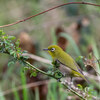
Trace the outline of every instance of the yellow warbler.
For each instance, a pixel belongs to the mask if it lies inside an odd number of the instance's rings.
[[[89,83],[89,82],[85,76],[83,75],[82,71],[73,58],[68,54],[62,50],[59,46],[55,45],[53,45],[49,46],[47,49],[43,49],[47,51],[48,51],[51,56],[52,56],[53,60],[53,61],[57,61],[61,64],[64,65],[64,69],[63,67],[60,68],[59,69],[61,70],[63,68],[64,71],[67,72],[64,70],[70,69],[72,74],[72,75],[81,77]],[[68,73],[66,73],[64,73],[66,74]]]

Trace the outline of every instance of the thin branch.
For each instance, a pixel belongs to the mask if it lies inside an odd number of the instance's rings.
[[[24,61],[26,64],[28,66],[35,69],[39,72],[43,74],[48,76],[53,77],[50,73],[49,75],[48,73],[43,71],[32,65],[28,62],[26,61]]]
[[[65,3],[51,8],[42,12],[39,13],[35,15],[30,16],[24,19],[17,21],[13,23],[1,26],[0,27],[1,28],[15,25],[16,24],[23,22],[37,16],[45,13],[55,9],[66,5],[75,4],[82,4],[95,6],[99,6],[100,8],[100,5],[92,3],[84,2],[68,2],[70,3]]]
[[[78,93],[78,90],[77,92],[75,85],[73,89],[70,84],[72,84],[68,81],[64,81],[66,82],[59,80],[60,84],[61,82],[62,84],[66,89],[71,90],[69,91],[76,95],[83,100],[87,100],[84,98],[90,97],[90,95],[87,95],[85,92],[81,91],[79,91],[83,93]],[[25,61],[24,61],[26,64],[32,68],[36,69],[38,71],[43,74],[51,77],[55,79],[58,79],[56,77],[52,75],[47,73],[48,72],[45,72],[40,69],[39,69],[36,67],[30,64],[29,62]],[[100,100],[96,97],[92,96],[92,98],[95,100]],[[67,83],[67,84],[66,85],[66,83]]]
[[[35,69],[41,73],[48,76],[53,77],[55,80],[56,78],[56,77],[43,71],[32,65],[28,62],[27,61],[23,61],[28,65],[26,66],[30,66],[30,67]],[[65,87],[69,90],[74,94],[81,98],[81,99],[85,100],[85,98],[81,95],[75,91],[65,84],[63,84],[64,86]],[[62,82],[63,83],[61,80],[58,82]]]
[[[63,84],[65,88],[67,88],[74,94],[75,94],[83,100],[86,100],[84,97],[72,89],[67,86],[66,84],[62,83]]]

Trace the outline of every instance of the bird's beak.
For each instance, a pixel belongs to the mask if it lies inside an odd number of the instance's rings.
[[[48,51],[50,49],[43,49],[44,51]]]

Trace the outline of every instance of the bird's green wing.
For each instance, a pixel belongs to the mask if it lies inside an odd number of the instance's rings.
[[[58,62],[63,65],[71,69],[72,70],[73,70],[77,72],[79,71],[74,69],[75,68],[70,67],[67,65],[61,62],[57,59]]]
[[[80,73],[83,75],[83,73],[81,69],[74,60],[74,63]]]

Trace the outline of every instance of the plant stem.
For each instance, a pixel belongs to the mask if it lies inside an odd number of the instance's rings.
[[[32,68],[36,69],[38,71],[43,74],[48,76],[52,77],[54,76],[43,71],[32,65],[28,62],[26,61],[24,61],[26,64]]]

